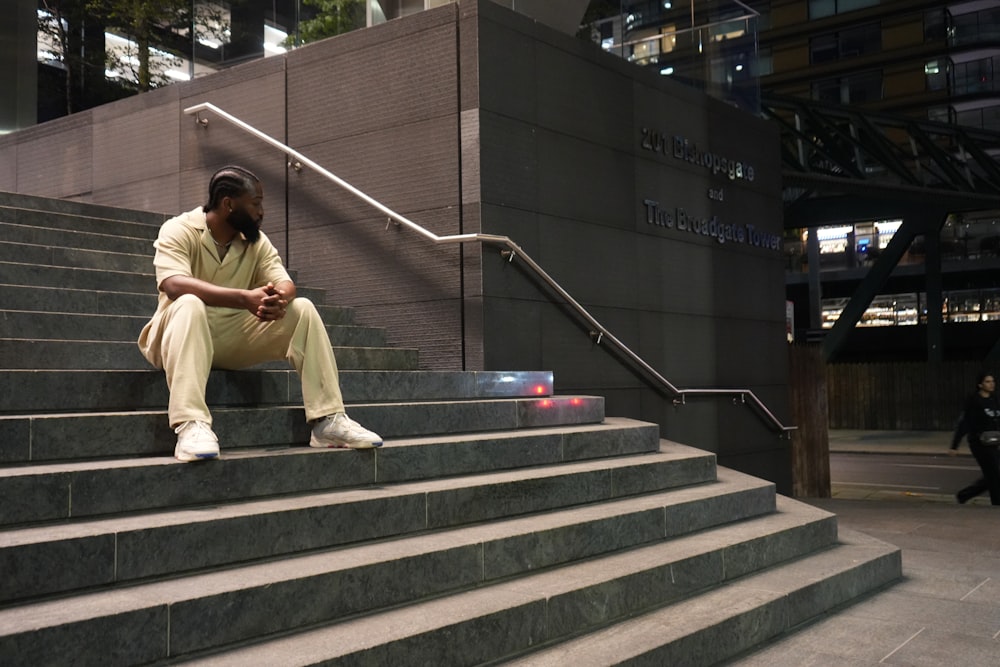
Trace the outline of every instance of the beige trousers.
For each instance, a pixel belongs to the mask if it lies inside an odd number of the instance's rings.
[[[207,306],[195,295],[182,295],[162,312],[158,321],[140,345],[143,355],[155,366],[164,369],[170,393],[168,410],[171,427],[193,420],[213,423],[204,397],[211,368],[237,370],[268,361],[286,359],[300,375],[306,418],[310,421],[344,411],[335,358],[324,325],[312,302],[305,298],[295,298],[288,306],[285,317],[277,321],[263,322],[247,311]]]

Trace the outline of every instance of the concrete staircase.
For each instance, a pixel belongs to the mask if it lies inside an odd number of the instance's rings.
[[[901,577],[899,549],[859,534],[838,535],[835,516],[776,495],[773,484],[716,466],[713,454],[659,439],[657,425],[606,417],[601,397],[554,395],[551,372],[419,372],[417,351],[387,347],[383,331],[355,324],[351,309],[320,306],[338,356],[349,413],[388,439],[377,451],[309,450],[296,374],[278,364],[237,372],[214,372],[207,390],[224,450],[222,461],[182,465],[173,461],[163,374],[146,366],[133,341],[155,306],[151,241],[165,216],[0,193],[0,599],[0,665],[226,664],[231,665],[458,665],[505,662],[528,665],[711,664],[730,658]],[[323,304],[323,294],[300,286],[299,292]]]

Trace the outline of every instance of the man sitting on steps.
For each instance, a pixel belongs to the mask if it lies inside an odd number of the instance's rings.
[[[238,369],[273,360],[287,359],[300,375],[307,421],[313,422],[310,446],[322,448],[345,447],[361,449],[381,446],[382,438],[347,417],[340,390],[336,361],[324,325],[313,304],[307,298],[296,298],[296,289],[273,245],[260,230],[263,215],[261,182],[253,173],[240,167],[228,166],[215,173],[210,180],[208,204],[166,221],[159,230],[154,261],[159,298],[157,311],[141,332],[138,344],[144,356],[155,366],[165,370],[169,393],[169,421],[178,436],[174,454],[179,461],[219,458],[219,446],[205,398],[206,387],[211,368]]]

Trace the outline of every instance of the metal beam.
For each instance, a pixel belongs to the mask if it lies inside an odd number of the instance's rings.
[[[925,291],[927,299],[927,325],[926,329],[927,341],[927,361],[932,362],[943,362],[943,318],[942,314],[943,298],[943,289],[941,265],[940,225],[936,230],[929,230],[924,233],[925,245]]]
[[[903,204],[924,203],[939,208],[945,208],[952,212],[973,211],[1000,208],[1000,194],[994,193],[960,191],[929,187],[878,183],[847,178],[782,170],[783,187],[799,187],[812,189],[826,194],[830,197],[848,195],[853,197],[866,196],[872,198],[899,202]]]
[[[956,190],[969,191],[975,191],[975,184],[964,174],[956,168],[950,155],[938,147],[934,141],[925,133],[923,129],[914,123],[908,129],[911,136],[919,143],[936,165],[942,169],[946,176],[950,178],[950,183]]]
[[[823,342],[824,360],[831,361],[842,348],[847,338],[884,285],[915,237],[920,234],[939,234],[947,213],[938,210],[912,211],[903,218],[903,222],[885,249],[862,281]]]
[[[836,224],[846,224],[881,220],[902,218],[913,210],[912,201],[882,199],[866,197],[857,197],[832,196],[828,197],[816,197],[799,200],[786,206],[784,218],[785,229],[811,228]]]
[[[868,150],[876,154],[885,166],[902,179],[905,183],[915,186],[922,186],[919,177],[910,170],[896,155],[900,148],[887,138],[884,132],[874,125],[871,120],[863,115],[859,115],[858,123],[870,139]]]

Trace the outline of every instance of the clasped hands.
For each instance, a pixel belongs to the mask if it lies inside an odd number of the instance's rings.
[[[261,321],[273,321],[281,319],[285,316],[288,303],[287,294],[282,290],[277,289],[270,281],[267,285],[251,290],[251,308],[248,309]]]

